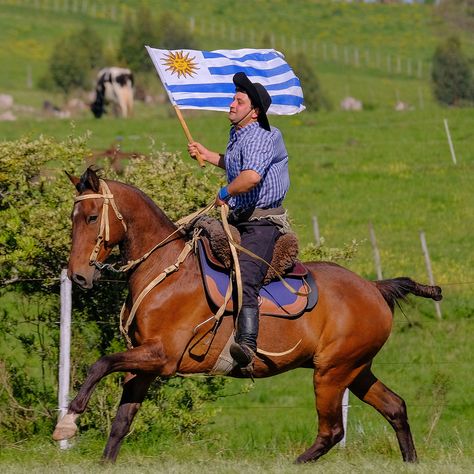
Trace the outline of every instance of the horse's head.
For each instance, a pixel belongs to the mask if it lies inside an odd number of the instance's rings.
[[[94,170],[90,166],[79,179],[68,174],[68,176],[78,192],[71,217],[72,221],[72,245],[68,267],[68,277],[84,289],[92,288],[94,281],[101,275],[96,265],[105,261],[113,249],[125,236],[126,226],[118,209],[107,183],[99,178]]]

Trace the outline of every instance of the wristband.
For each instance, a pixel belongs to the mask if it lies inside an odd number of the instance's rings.
[[[226,185],[219,190],[218,195],[219,199],[220,199],[223,201],[227,202],[231,197],[230,193],[229,193]]]

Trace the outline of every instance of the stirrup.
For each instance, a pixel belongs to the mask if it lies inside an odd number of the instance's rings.
[[[233,342],[230,347],[229,350],[232,357],[237,363],[241,371],[245,375],[252,375],[255,355],[255,353],[248,345],[244,344],[240,344]]]

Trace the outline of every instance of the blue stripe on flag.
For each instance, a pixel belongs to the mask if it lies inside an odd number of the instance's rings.
[[[205,107],[211,107],[228,108],[232,102],[232,98],[224,97],[209,97],[207,98],[191,98],[177,99],[175,103],[179,106],[191,106],[204,108]],[[272,104],[277,105],[285,105],[298,107],[303,104],[303,98],[298,96],[290,95],[278,95],[272,97]]]
[[[285,82],[266,85],[265,84],[265,89],[268,91],[276,90],[280,90],[292,87],[293,86],[301,87],[300,80],[296,77],[293,78]]]
[[[208,69],[211,75],[232,75],[238,72],[243,72],[249,77],[253,76],[257,76],[270,77],[286,73],[292,70],[287,63],[271,69],[260,69],[252,67],[232,65],[225,66],[219,67],[209,67]]]
[[[172,92],[186,92],[190,93],[194,92],[203,93],[228,93],[233,94],[235,91],[235,85],[232,83],[209,83],[207,84],[188,84],[170,85],[166,84],[167,89]]]
[[[166,88],[173,93],[179,92],[198,93],[226,93],[233,94],[235,91],[235,87],[233,83],[203,83],[201,84],[180,84],[172,85],[166,84]],[[267,85],[264,87],[269,91],[283,90],[293,86],[300,87],[300,81],[295,77],[285,82]]]
[[[246,55],[239,57],[235,57],[227,56],[223,54],[219,53],[206,51],[202,51],[203,57],[206,59],[211,59],[224,58],[230,61],[235,62],[233,61],[240,62],[245,62],[250,60],[259,61],[268,61],[279,58],[282,59],[281,56],[274,52],[260,53],[250,53]]]
[[[207,98],[193,98],[179,99],[175,101],[177,105],[185,106],[206,107],[213,107],[228,108],[232,102],[232,98],[226,97],[211,97]]]
[[[277,105],[285,105],[298,106],[298,107],[303,104],[303,98],[299,96],[291,95],[278,95],[276,96],[272,96],[272,104]]]

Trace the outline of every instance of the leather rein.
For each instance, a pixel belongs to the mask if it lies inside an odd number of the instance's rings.
[[[189,222],[201,214],[206,212],[213,207],[213,203],[198,211],[184,218],[177,222],[178,228],[160,242],[154,246],[140,258],[127,262],[127,264],[116,268],[114,264],[108,264],[98,261],[97,259],[101,246],[107,244],[110,239],[109,205],[111,206],[117,218],[127,233],[127,226],[115,202],[114,197],[105,181],[100,179],[99,193],[93,193],[74,197],[75,203],[88,199],[104,199],[100,221],[99,230],[96,240],[96,243],[89,258],[89,265],[94,266],[100,270],[106,269],[118,273],[126,272],[135,267],[149,257],[155,250],[169,242],[170,238],[181,231],[185,226]],[[129,328],[133,320],[138,307],[147,294],[170,274],[178,270],[180,266],[192,250],[194,246],[196,235],[191,242],[187,242],[178,257],[175,263],[166,268],[143,289],[134,302],[124,325],[123,321],[126,308],[126,302],[123,304],[120,316],[120,331],[126,341],[128,348],[132,348],[133,345],[128,333]]]
[[[109,205],[111,206],[117,218],[127,233],[127,226],[115,202],[114,197],[105,181],[100,179],[99,193],[76,196],[74,200],[75,203],[88,199],[104,199],[100,221],[99,231],[96,239],[96,243],[89,258],[89,265],[94,266],[100,270],[110,270],[116,273],[124,273],[135,267],[149,257],[154,251],[168,242],[170,238],[181,231],[184,225],[179,222],[178,228],[160,242],[154,246],[141,257],[135,260],[128,261],[126,264],[116,268],[114,264],[109,264],[98,261],[97,259],[101,246],[107,244],[110,239]]]

